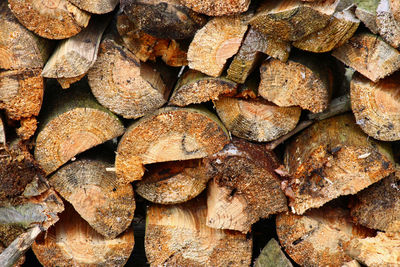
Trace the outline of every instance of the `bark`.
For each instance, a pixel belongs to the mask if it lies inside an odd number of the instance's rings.
[[[251,1],[249,0],[205,0],[201,1],[189,0],[179,0],[182,4],[195,11],[210,16],[215,16],[232,15],[236,13],[241,13],[247,11],[249,7]]]
[[[376,21],[379,33],[385,41],[395,48],[399,48],[400,44],[400,22],[396,20],[392,11],[390,7],[390,0],[380,0],[379,4],[376,11]]]

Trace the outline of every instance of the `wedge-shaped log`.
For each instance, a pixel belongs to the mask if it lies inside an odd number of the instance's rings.
[[[71,0],[67,0],[79,8],[88,12],[96,14],[102,14],[107,13],[113,11],[119,2],[118,0]]]
[[[232,15],[236,13],[240,13],[244,12],[248,9],[250,4],[250,0],[204,0],[200,1],[192,0],[179,0],[182,4],[195,11],[210,16],[215,16]]]
[[[329,201],[342,195],[354,194],[387,176],[394,171],[390,146],[384,144],[369,138],[356,124],[354,118],[350,113],[317,122],[305,130],[287,144],[284,158],[286,167],[290,175],[289,186],[286,191],[290,199],[289,205],[296,214],[303,214],[307,209],[319,207]]]
[[[147,258],[151,266],[218,266],[249,266],[251,262],[251,255],[252,243],[251,238],[247,239],[245,234],[233,231],[212,229],[206,226],[206,217],[207,209],[205,203],[202,199],[195,199],[184,204],[169,206],[154,205],[148,208],[146,222],[145,249]]]
[[[135,122],[129,127],[119,143],[117,153],[115,164],[116,172],[122,183],[126,183],[136,180],[140,180],[144,173],[144,164],[171,161],[203,158],[213,154],[222,149],[229,141],[229,134],[223,125],[216,116],[204,108],[198,106],[190,108],[177,108],[169,107],[161,109],[152,114],[146,116]]]
[[[359,18],[372,33],[377,34],[378,34],[378,27],[376,21],[376,11],[379,4],[380,0],[354,0],[354,4],[355,3],[357,7],[355,11],[355,15]]]
[[[68,38],[77,34],[84,28],[87,26],[90,19],[90,14],[81,10],[66,0],[49,1],[31,0],[9,0],[8,2],[12,11],[22,25],[39,36],[50,39],[63,39]]]
[[[277,175],[274,171],[279,166],[278,161],[273,152],[265,150],[264,146],[259,144],[254,144],[241,139],[233,139],[232,143],[228,144],[223,150],[205,160],[208,167],[208,174],[212,179],[209,184],[208,188],[207,203],[207,215],[206,226],[214,228],[236,230],[245,233],[251,230],[251,225],[261,219],[287,210],[287,203],[286,198],[280,186],[280,181]]]

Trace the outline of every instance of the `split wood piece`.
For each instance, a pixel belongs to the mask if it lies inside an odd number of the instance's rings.
[[[0,109],[5,109],[8,117],[14,120],[19,120],[33,116],[38,116],[42,104],[44,91],[44,81],[40,74],[42,69],[21,69],[19,70],[0,71]]]
[[[90,18],[90,14],[81,10],[66,0],[49,1],[49,0],[42,1],[38,0],[10,0],[8,1],[10,9],[22,25],[39,36],[50,39],[63,39],[68,38],[77,34],[88,25]]]
[[[378,232],[377,236],[361,239],[363,238],[355,238],[346,242],[344,242],[343,246],[346,253],[351,257],[357,259],[361,263],[371,267],[392,266],[398,266],[400,261],[400,233],[388,233]]]
[[[400,44],[400,22],[395,19],[394,15],[391,10],[389,0],[380,0],[379,4],[376,11],[376,21],[380,35],[384,40],[395,48],[399,48]]]
[[[136,192],[144,198],[152,202],[160,204],[175,204],[185,202],[199,195],[205,188],[210,177],[206,175],[206,170],[200,159],[196,159],[194,160],[167,162],[146,166],[146,172],[143,177],[143,179],[136,184]]]
[[[249,266],[251,262],[252,243],[251,238],[247,239],[245,234],[233,231],[213,229],[206,226],[206,218],[207,208],[203,199],[195,199],[184,204],[168,206],[154,205],[149,207],[147,211],[145,239],[145,249],[147,258],[151,266],[230,266]]]
[[[31,138],[35,133],[37,129],[37,121],[36,117],[32,116],[33,117],[23,118],[20,121],[20,127],[16,129],[16,132],[18,136],[19,137],[23,140],[27,140]]]
[[[182,75],[178,81],[172,94],[169,101],[170,105],[182,106],[186,106],[190,104],[206,102],[210,100],[217,100],[222,95],[235,95],[238,90],[238,84],[224,77],[211,77],[197,71],[190,69]]]
[[[132,22],[136,23],[137,27],[141,30],[149,34],[158,38],[177,39],[181,39],[192,38],[196,31],[204,25],[207,21],[205,17],[191,10],[180,3],[179,0],[121,0],[121,6],[124,12]]]
[[[98,50],[103,33],[109,22],[109,17],[99,16],[92,19],[88,26],[76,35],[66,40],[64,40],[59,44],[46,64],[42,72],[42,76],[48,78],[72,78],[84,75],[96,61]]]
[[[50,178],[50,183],[54,188],[64,199],[70,202],[83,219],[87,221],[92,228],[108,239],[113,239],[128,228],[133,218],[135,207],[132,185],[128,184],[124,185],[119,185],[117,178],[114,172],[107,171],[107,168],[111,166],[105,160],[81,159],[65,165],[54,173]]]
[[[256,260],[254,264],[254,267],[274,267],[278,266],[283,267],[293,267],[292,263],[290,261],[282,251],[280,246],[278,242],[274,239],[272,238],[262,250],[260,254]]]
[[[88,77],[89,84],[93,94],[100,103],[110,110],[117,114],[121,115],[125,118],[137,118],[155,110],[163,105],[167,100],[169,91],[159,72],[150,65],[146,63],[142,63],[130,52],[111,38],[107,38],[101,43],[98,58],[92,68],[89,70]]]
[[[357,7],[355,11],[355,15],[359,18],[372,33],[377,34],[378,34],[379,30],[376,21],[376,11],[379,4],[380,0],[354,0],[354,4],[355,3]]]
[[[394,16],[395,19],[399,22],[400,22],[400,2],[396,0],[390,0],[390,7]]]
[[[118,0],[88,0],[90,1],[84,0],[67,0],[79,8],[88,12],[96,14],[104,14],[113,11],[119,2]]]
[[[297,106],[315,112],[321,112],[327,108],[330,100],[333,89],[333,72],[329,65],[329,62],[324,62],[325,58],[322,58],[315,55],[307,54],[294,55],[285,63],[275,59],[271,59],[264,61],[260,68],[261,79],[258,90],[260,96],[282,107]]]
[[[351,212],[352,216],[356,222],[372,229],[376,229],[388,232],[400,232],[400,173],[397,169],[397,173],[383,179],[357,194],[357,202],[352,205]]]
[[[154,57],[161,57],[161,58],[166,64],[170,66],[177,67],[185,66],[188,64],[187,57],[187,53],[176,40],[160,39],[154,47],[154,51],[152,55]]]
[[[181,3],[196,12],[208,15],[209,16],[215,16],[232,15],[238,13],[242,13],[247,11],[249,7],[251,1],[249,0],[204,0],[200,1],[194,0],[180,0]]]
[[[0,69],[22,69],[26,68],[31,69],[38,68],[42,68],[50,55],[52,49],[52,45],[49,41],[39,37],[25,28],[25,27],[21,25],[12,13],[7,4],[7,1],[1,1],[0,4],[0,29]]]
[[[232,134],[238,137],[253,141],[262,142],[274,140],[286,134],[295,128],[300,118],[301,112],[301,108],[297,107],[280,107],[263,99],[243,99],[231,97],[221,97],[218,101],[213,101],[218,115],[223,123]]]
[[[247,33],[238,52],[234,57],[227,71],[228,75],[227,78],[239,83],[244,83],[247,78],[257,65],[259,65],[264,58],[262,54],[263,53],[267,54],[284,62],[288,59],[290,50],[290,43],[282,41],[278,39],[273,39],[262,34],[252,27],[251,27]]]
[[[394,172],[393,161],[390,146],[371,139],[357,126],[352,114],[345,114],[315,123],[297,136],[286,146],[285,157],[285,164],[290,177],[286,193],[290,200],[289,205],[294,213],[303,214],[307,209],[319,207],[331,200],[343,195],[355,194],[365,188]]]
[[[66,210],[60,216],[60,221],[53,227],[48,230],[46,235],[42,235],[38,237],[32,247],[34,253],[41,264],[46,267],[51,266],[68,266],[72,265],[79,266],[124,266],[128,259],[134,247],[134,241],[133,230],[130,229],[114,239],[106,239],[91,228],[89,224],[79,216],[70,205],[66,205]]]
[[[368,33],[357,33],[347,43],[336,49],[332,53],[333,56],[362,74],[374,82],[391,74],[400,68],[400,52],[385,42],[378,36]]]
[[[396,73],[375,83],[357,73],[353,75],[351,82],[351,101],[352,109],[356,119],[357,123],[362,129],[366,133],[370,136],[376,139],[386,141],[393,141],[400,140],[400,73],[396,72]]]
[[[97,103],[84,84],[80,84],[65,92],[55,85],[49,86],[46,91],[45,98],[46,106],[43,106],[39,119],[41,123],[36,140],[35,153],[35,158],[43,169],[47,175],[51,173],[76,155],[92,147],[119,136],[123,134],[124,128],[121,121],[112,113]]]
[[[334,13],[329,22],[325,27],[297,41],[292,43],[293,46],[303,50],[312,52],[317,53],[322,53],[330,51],[342,45],[348,41],[354,34],[360,24],[360,20],[356,18],[354,14],[353,7],[342,11]]]
[[[22,267],[25,262],[26,258],[24,253],[26,252],[24,248],[23,249],[24,245],[18,241],[18,245],[13,246],[17,248],[15,250],[14,248],[12,252],[6,252],[3,256],[0,254],[0,262],[1,266],[11,267]],[[36,237],[36,234],[31,235],[30,232],[28,233],[23,235],[20,239],[24,240],[33,238],[32,243]],[[1,253],[6,249],[5,247],[0,244],[0,253]],[[31,244],[27,246],[27,250],[28,249],[30,248]],[[30,229],[31,232],[35,231],[37,230]],[[36,229],[40,227],[36,226]],[[29,241],[25,243],[31,243]]]
[[[258,9],[254,17],[250,20],[250,24],[257,30],[267,35],[286,41],[297,41],[312,33],[324,28],[329,22],[330,18],[333,14],[340,0],[324,0],[313,3],[309,3],[298,0],[280,0],[276,1],[264,1]]]
[[[217,77],[223,72],[226,61],[238,51],[247,28],[246,22],[239,16],[232,16],[230,17],[216,17],[211,19],[204,27],[197,31],[189,47],[187,57],[190,68],[200,71],[210,76]]]
[[[115,164],[116,172],[122,183],[127,183],[136,180],[140,180],[144,173],[144,164],[181,160],[186,160],[206,157],[215,153],[223,148],[229,141],[229,134],[223,125],[215,115],[204,108],[199,106],[188,108],[179,108],[169,107],[163,108],[135,122],[131,125],[123,136],[118,146]]]
[[[328,205],[318,209],[312,209],[302,216],[289,213],[283,213],[278,215],[276,219],[276,224],[277,234],[281,244],[287,253],[295,262],[301,266],[342,266],[343,264],[352,260],[344,251],[341,244],[354,238],[364,238],[373,234],[371,230],[356,225],[352,223],[348,210],[332,205]]]
[[[205,160],[208,167],[208,174],[213,180],[209,183],[207,199],[207,216],[206,225],[211,228],[237,230],[245,233],[249,232],[252,224],[263,218],[268,218],[270,215],[279,213],[287,210],[287,200],[281,188],[279,179],[274,170],[279,167],[278,161],[273,152],[265,150],[264,146],[260,144],[254,144],[241,139],[233,139],[232,143],[228,144],[223,150]]]

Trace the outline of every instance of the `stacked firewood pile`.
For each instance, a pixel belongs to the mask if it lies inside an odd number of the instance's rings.
[[[400,170],[399,166],[400,109],[400,4],[397,0],[179,0],[0,0],[0,205],[0,266],[31,265],[24,255],[30,247],[42,266],[122,266],[136,262],[153,266],[258,266],[400,266]],[[254,224],[267,223],[272,239],[264,240],[263,247],[254,249]],[[134,251],[144,247],[141,260]]]

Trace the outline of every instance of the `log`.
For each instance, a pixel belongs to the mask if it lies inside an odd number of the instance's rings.
[[[376,11],[380,0],[354,0],[354,4],[355,3],[357,7],[355,11],[355,15],[359,18],[372,33],[377,34],[378,34],[379,30],[377,25],[376,16]]]
[[[223,150],[205,160],[208,167],[208,174],[212,179],[209,184],[207,195],[207,216],[206,225],[213,228],[234,230],[246,233],[251,230],[251,225],[262,218],[268,218],[270,215],[279,213],[287,210],[287,203],[286,198],[280,186],[280,181],[274,170],[279,166],[278,161],[273,152],[266,151],[262,144],[255,144],[239,139],[233,139],[232,143],[228,144]]]
[[[204,201],[195,199],[184,204],[169,206],[152,205],[147,209],[145,244],[145,249],[147,258],[151,266],[218,266],[249,266],[251,262],[252,241],[243,234],[235,231],[221,230],[210,228],[206,226],[206,217],[207,209]]]
[[[400,111],[400,95],[399,91],[400,75],[397,71],[396,73],[375,83],[359,74],[354,74],[351,83],[351,101],[352,109],[356,119],[357,123],[362,129],[366,133],[370,136],[376,139],[386,141],[393,141],[400,140],[400,118],[398,115]]]
[[[115,173],[106,170],[112,165],[103,159],[90,158],[88,159],[81,159],[65,165],[58,170],[49,178],[49,182],[54,188],[65,200],[69,202],[84,220],[88,222],[91,227],[107,239],[113,239],[128,228],[133,218],[135,207],[135,201],[133,195],[133,190],[131,184],[119,185]]]
[[[345,64],[351,67],[371,80],[375,82],[391,74],[400,68],[400,53],[390,45],[386,43],[378,36],[368,33],[357,33],[348,42],[337,49],[333,50],[332,55]]]
[[[217,16],[232,15],[238,13],[242,13],[247,11],[249,7],[251,0],[229,0],[231,1],[223,0],[205,0],[201,1],[189,0],[180,0],[181,3],[196,12],[204,14],[210,16]]]
[[[123,134],[124,128],[121,122],[116,116],[96,102],[94,98],[88,90],[87,85],[80,83],[65,92],[54,84],[50,86],[46,91],[45,100],[48,103],[43,107],[39,118],[40,124],[36,140],[35,153],[35,158],[43,169],[47,175],[51,173],[79,153],[104,142],[119,136]]]
[[[198,158],[193,160],[177,161],[154,164],[146,166],[146,171],[141,181],[136,184],[136,192],[144,198],[152,202],[160,204],[173,204],[182,203],[192,199],[200,194],[205,188],[210,177],[206,175],[206,170],[203,163]]]
[[[79,8],[88,12],[96,14],[104,14],[113,11],[119,2],[118,0],[89,0],[91,1],[83,0],[67,0]]]
[[[221,95],[233,95],[237,93],[238,89],[238,84],[224,77],[211,77],[204,74],[200,72],[193,70],[188,70],[182,75],[178,81],[172,94],[169,101],[169,105],[184,106],[191,104],[206,102],[212,100],[218,100]]]
[[[391,10],[389,0],[380,0],[379,4],[376,11],[376,21],[380,35],[384,40],[395,48],[399,48],[400,44],[400,22],[395,19],[394,15]]]
[[[264,1],[259,7],[254,17],[250,20],[250,24],[257,30],[267,35],[286,41],[296,41],[301,39],[306,36],[323,28],[329,23],[330,18],[333,14],[340,0],[324,0],[313,3],[309,3],[298,0],[279,0],[277,1]]]
[[[93,94],[100,103],[114,113],[121,115],[125,118],[138,118],[157,109],[166,103],[170,89],[164,81],[159,72],[152,66],[146,63],[142,63],[131,53],[112,38],[107,38],[101,43],[97,61],[89,71],[88,76],[89,84]]]
[[[230,132],[235,136],[252,141],[262,142],[274,140],[286,134],[295,128],[300,118],[301,110],[299,107],[280,107],[263,99],[242,99],[230,97],[222,97],[218,100],[214,101],[214,104],[219,117]]]
[[[190,108],[179,108],[169,107],[163,108],[133,123],[127,130],[119,143],[115,163],[116,172],[121,182],[126,183],[136,180],[140,180],[144,173],[144,164],[161,162],[202,158],[210,155],[222,149],[224,145],[229,142],[229,134],[223,125],[216,116],[204,108],[198,106]]]
[[[0,69],[17,69],[30,68],[28,69],[42,68],[46,62],[52,50],[52,46],[49,41],[39,37],[28,30],[19,23],[7,5],[7,1],[2,1],[0,4],[0,23],[3,27],[0,27]]]
[[[387,232],[400,232],[400,174],[398,169],[396,174],[392,174],[357,194],[357,199],[351,208],[351,215],[354,221],[372,229],[376,229]]]
[[[90,14],[81,10],[66,0],[49,1],[29,0],[9,0],[8,2],[11,10],[20,23],[28,29],[38,35],[45,38],[52,39],[65,39],[78,34],[81,30],[87,26],[90,19]]]
[[[184,39],[193,37],[196,31],[206,23],[205,17],[192,11],[180,3],[179,0],[121,0],[121,6],[124,12],[138,27],[142,31],[158,38],[177,39]]]
[[[395,19],[399,22],[400,22],[400,3],[398,1],[394,0],[390,0],[390,7],[394,16]]]
[[[280,243],[287,253],[295,262],[301,266],[340,266],[352,260],[344,251],[341,244],[352,239],[359,238],[364,238],[373,234],[371,230],[356,225],[351,222],[349,211],[339,206],[332,204],[319,209],[312,209],[302,216],[289,213],[283,213],[278,215],[276,219],[276,228]]]
[[[273,267],[277,266],[286,267],[293,267],[292,263],[290,261],[282,251],[280,246],[278,242],[273,238],[272,238],[262,250],[259,255],[254,264],[254,267]]]
[[[289,205],[295,214],[303,214],[307,209],[319,207],[331,200],[343,195],[354,194],[387,176],[394,171],[390,146],[371,139],[358,128],[352,115],[345,114],[317,122],[302,132],[287,144],[284,159],[286,168],[290,176],[289,185],[285,192],[290,198]]]
[[[260,68],[260,73],[261,79],[258,90],[260,96],[282,107],[299,106],[304,109],[314,112],[321,112],[327,108],[329,103],[333,88],[333,73],[328,60],[310,54],[294,55],[292,54],[291,58],[285,63],[275,59],[271,59],[264,61]]]
[[[88,223],[84,220],[72,208],[68,203],[65,210],[60,216],[60,221],[53,227],[49,229],[46,235],[42,235],[37,238],[32,247],[33,251],[40,263],[44,266],[63,266],[72,264],[78,266],[124,266],[130,255],[133,249],[134,241],[133,230],[130,229],[114,239],[106,239],[90,227]]]
[[[229,17],[216,17],[210,20],[204,27],[197,31],[189,47],[187,57],[190,69],[194,69],[213,77],[217,77],[221,75],[224,69],[227,59],[237,53],[247,28],[247,24],[244,20],[244,17],[236,16]]]

